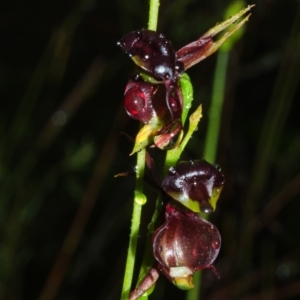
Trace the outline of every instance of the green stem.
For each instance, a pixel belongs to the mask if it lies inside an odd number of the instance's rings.
[[[136,185],[134,194],[133,209],[131,224],[131,228],[130,235],[129,244],[126,263],[125,272],[122,291],[121,300],[128,300],[131,287],[135,261],[140,223],[142,209],[142,205],[146,203],[146,198],[143,192],[143,181],[145,164],[145,160],[146,150],[144,149],[137,153],[136,178]]]
[[[159,10],[160,2],[159,0],[150,0],[149,14],[148,29],[151,30],[156,31],[157,29],[158,14]]]
[[[213,89],[212,100],[211,105],[209,111],[209,119],[205,143],[203,158],[211,163],[214,163],[216,159],[217,151],[220,129],[221,118],[224,99],[225,86],[226,82],[226,74],[227,66],[228,62],[229,52],[220,50],[218,53],[216,67],[214,76]]]
[[[146,197],[143,193],[143,181],[145,165],[146,150],[143,149],[137,153],[136,178],[136,185],[134,194],[133,209],[131,224],[131,228],[130,235],[129,244],[126,263],[125,272],[122,291],[121,300],[127,300],[129,297],[134,269],[137,246],[137,242],[139,231],[141,216],[142,209],[142,205],[146,203]],[[159,6],[159,0],[150,0],[148,29],[152,30],[156,30],[157,26]]]
[[[212,100],[208,115],[209,118],[207,132],[205,142],[203,158],[209,162],[214,163],[216,159],[217,151],[220,129],[221,118],[223,105],[226,80],[226,73],[228,61],[229,53],[228,51],[220,50],[218,53],[213,85]],[[202,272],[200,271],[194,274],[194,283],[195,287],[187,292],[186,300],[200,300],[201,284]],[[208,219],[208,214],[201,214],[201,218]]]

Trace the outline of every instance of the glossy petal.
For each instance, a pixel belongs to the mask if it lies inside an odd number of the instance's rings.
[[[182,73],[183,69],[182,63],[176,63],[176,57],[175,52],[170,41],[166,39],[164,35],[150,30],[138,30],[129,33],[122,37],[120,41],[117,43],[127,55],[132,58],[136,65],[153,76],[156,80],[161,82],[166,80],[170,80],[174,78],[180,69]]]
[[[193,211],[197,212],[202,211],[202,212],[209,213],[215,210],[217,201],[224,185],[224,176],[217,167],[204,160],[197,160],[195,161],[183,161],[179,163],[174,167],[171,167],[164,179],[162,185],[163,190],[174,199],[176,200]]]
[[[166,275],[168,279],[178,286],[184,289],[192,288],[192,274],[198,270],[213,267],[213,263],[217,256],[221,245],[221,237],[217,228],[209,222],[203,219],[196,213],[189,211],[182,211],[169,204],[166,207],[165,218],[167,222],[157,229],[153,236],[153,253],[160,266],[160,270]]]
[[[157,115],[155,110],[154,110],[152,101],[155,93],[157,89],[157,86],[143,81],[136,78],[132,78],[128,83],[125,90],[124,101],[124,106],[127,113],[131,118],[138,120],[144,123],[148,123],[151,119]]]
[[[164,85],[157,85],[142,81],[139,79],[131,79],[127,85],[125,93],[125,98],[124,102],[125,108],[129,116],[142,122],[145,124],[137,134],[134,147],[132,154],[140,150],[149,145],[153,144],[157,147],[164,150],[171,149],[177,146],[181,141],[183,135],[181,118],[182,110],[182,97],[180,89],[177,87],[172,86],[167,93]]]

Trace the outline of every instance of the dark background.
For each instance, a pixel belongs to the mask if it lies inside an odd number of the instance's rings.
[[[133,64],[116,45],[117,40],[127,32],[147,26],[148,1],[67,1],[34,1],[6,0],[1,2],[0,17],[0,85],[0,299],[119,299],[125,263],[131,215],[134,178],[113,178],[114,174],[134,169],[135,157],[128,156],[133,145],[121,132],[134,136],[138,129],[138,123],[128,118],[123,110],[122,99],[125,85],[134,68]],[[225,100],[217,161],[225,174],[226,184],[216,212],[210,218],[217,225],[222,235],[222,248],[215,265],[222,275],[218,281],[210,271],[203,271],[203,299],[298,299],[300,295],[300,249],[299,218],[300,172],[299,97],[300,46],[299,0],[257,0],[243,37],[235,46],[230,55],[227,77]],[[224,18],[224,13],[230,1],[161,0],[158,30],[166,35],[177,49],[194,40]],[[189,74],[194,85],[195,97],[193,108],[202,103],[204,116],[184,155],[185,159],[201,159],[216,58],[216,54],[189,70]],[[185,293],[176,289],[161,276],[151,299],[185,299]],[[142,253],[146,227],[152,213],[156,192],[147,187],[148,202],[144,209],[140,238],[138,262]],[[263,128],[275,133],[272,140],[268,141],[268,134],[262,137]],[[156,149],[153,153],[159,163],[163,154]]]

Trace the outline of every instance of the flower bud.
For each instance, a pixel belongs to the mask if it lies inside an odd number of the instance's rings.
[[[181,141],[183,136],[182,124],[180,121],[176,121],[178,122],[171,123],[163,127],[154,137],[154,142],[155,146],[163,150],[167,150],[172,149],[176,147],[180,144]]]
[[[166,222],[160,227],[156,231],[153,236],[153,251],[155,259],[157,260],[160,271],[165,274],[168,279],[181,289],[189,289],[193,287],[192,275],[195,271],[207,268],[214,268],[213,263],[217,256],[221,245],[221,237],[217,228],[209,222],[203,219],[196,213],[189,211],[182,211],[167,203],[165,215]]]

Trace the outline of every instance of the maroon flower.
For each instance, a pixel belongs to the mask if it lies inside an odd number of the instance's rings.
[[[207,268],[214,268],[213,263],[218,255],[221,244],[221,237],[216,227],[209,222],[203,219],[196,213],[189,211],[182,211],[167,203],[165,214],[166,222],[160,227],[156,231],[153,236],[153,250],[154,256],[158,263],[159,270],[172,282],[181,289],[189,289],[193,287],[192,276],[195,271]]]
[[[154,142],[156,146],[162,149],[169,149],[177,146],[180,142],[183,134],[182,130],[181,117],[183,105],[182,97],[178,81],[183,72],[195,64],[201,61],[213,53],[239,28],[248,20],[249,15],[230,29],[218,40],[214,42],[213,37],[218,33],[234,23],[243,15],[253,7],[249,5],[246,9],[242,10],[237,14],[223,22],[215,26],[195,41],[185,46],[176,52],[173,48],[171,42],[162,34],[149,30],[139,30],[130,32],[123,36],[117,44],[132,59],[139,69],[139,75],[148,83],[144,85],[140,80],[135,82],[129,81],[125,93],[125,107],[128,114],[132,117],[141,121],[146,124],[142,131],[140,131],[137,137],[133,153],[138,151],[150,144]],[[151,87],[150,84],[164,84],[165,92],[161,105],[167,109],[170,118],[158,118],[152,102],[150,104],[149,97],[155,94],[156,87]],[[138,112],[139,107],[143,112]]]
[[[149,144],[154,143],[159,149],[169,149],[175,147],[181,139],[183,133],[182,128],[181,116],[182,112],[182,99],[180,89],[176,86],[171,86],[167,93],[164,85],[158,85],[143,81],[140,75],[135,75],[127,84],[124,97],[124,106],[127,113],[132,118],[140,121],[145,125],[137,135],[133,153],[143,148]]]
[[[174,147],[181,141],[182,133],[182,125],[181,121],[182,107],[182,96],[177,81],[178,76],[183,72],[183,63],[176,60],[176,55],[171,43],[162,34],[149,30],[137,30],[129,33],[122,37],[118,44],[127,55],[129,55],[141,70],[140,75],[128,83],[125,92],[125,107],[127,112],[130,116],[143,122],[146,126],[139,133],[136,139],[135,147],[133,153],[141,149],[150,143],[154,143],[158,148],[165,149],[169,149]],[[140,114],[137,111],[139,107],[142,110]],[[145,83],[140,79],[144,77]],[[158,88],[158,92],[156,96],[154,95]]]
[[[215,52],[227,39],[247,21],[250,15],[246,16],[240,23],[235,22],[250,9],[253,5],[242,10],[238,13],[212,28],[198,39],[175,52],[170,42],[161,34],[148,30],[140,30],[128,33],[118,43],[122,50],[131,57],[139,69],[138,76],[130,80],[126,87],[124,103],[127,113],[133,118],[143,122],[144,126],[137,135],[134,149],[132,153],[136,152],[154,142],[157,147],[164,148],[175,147],[180,141],[183,135],[181,118],[182,110],[184,104],[179,84],[180,77],[186,70]],[[151,289],[159,277],[159,271],[178,287],[182,289],[189,289],[193,287],[193,274],[199,270],[210,268],[219,276],[213,264],[219,252],[221,244],[221,237],[219,231],[214,225],[200,217],[196,212],[202,211],[208,213],[215,210],[217,201],[224,184],[224,177],[219,168],[210,164],[204,160],[181,162],[174,167],[170,168],[162,183],[162,188],[169,197],[183,205],[167,203],[165,209],[165,223],[156,230],[152,237],[153,253],[156,261],[145,277],[130,294],[130,300],[135,300],[147,292],[151,293]],[[213,40],[214,36],[229,26],[233,26],[217,41]]]
[[[164,35],[151,30],[138,30],[125,34],[117,44],[130,57],[131,57],[136,64],[138,66],[152,76],[155,81],[162,82],[175,79],[178,75],[178,74],[183,72],[183,63],[177,61],[175,52],[170,41],[166,39]]]
[[[224,177],[219,168],[211,164],[204,160],[196,160],[194,161],[181,161],[174,167],[170,168],[162,183],[162,188],[168,195],[193,211],[197,212],[201,211],[207,213],[209,213],[215,210],[216,204],[225,182]]]

